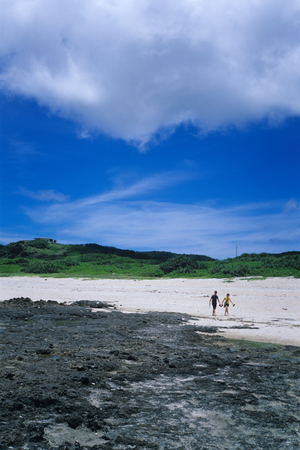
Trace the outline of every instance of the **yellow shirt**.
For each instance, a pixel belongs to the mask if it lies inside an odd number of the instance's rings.
[[[230,302],[230,297],[225,297],[224,300],[225,303],[228,307]]]

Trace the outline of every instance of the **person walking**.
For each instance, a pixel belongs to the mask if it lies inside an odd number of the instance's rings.
[[[229,308],[228,310],[230,302],[231,302],[234,307],[235,305],[230,298],[230,294],[228,292],[221,305],[222,307],[224,302],[225,311],[225,315],[229,316]]]
[[[212,303],[213,310],[212,315],[215,316],[216,316],[216,312],[217,302],[218,302],[220,306],[220,304],[219,297],[218,299],[217,291],[215,291],[213,295],[211,297],[209,303],[209,307]]]

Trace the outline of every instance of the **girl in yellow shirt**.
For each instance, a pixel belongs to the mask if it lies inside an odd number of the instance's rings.
[[[231,302],[234,307],[235,305],[230,298],[230,294],[228,292],[222,303],[222,307],[224,302],[225,312],[225,316],[228,315],[229,317],[229,310],[228,310],[230,302]]]

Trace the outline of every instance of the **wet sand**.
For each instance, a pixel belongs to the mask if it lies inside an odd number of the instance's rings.
[[[137,312],[144,313],[153,311],[162,312],[174,312],[191,315],[190,323],[201,326],[217,326],[220,334],[233,338],[288,345],[300,346],[300,280],[292,278],[269,278],[265,280],[253,279],[235,279],[231,281],[224,279],[161,279],[157,280],[81,279],[73,279],[29,277],[2,277],[0,281],[0,301],[16,297],[28,297],[34,300],[53,300],[70,303],[79,300],[93,300],[107,302],[114,305],[119,310],[125,312]],[[209,298],[216,289],[221,301],[228,291],[236,307],[229,306],[230,317],[224,317],[224,308],[217,307],[217,317],[212,317],[212,311],[209,307]]]

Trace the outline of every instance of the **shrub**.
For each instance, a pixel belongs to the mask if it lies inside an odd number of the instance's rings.
[[[3,252],[3,256],[5,256],[9,258],[14,258],[18,256],[20,257],[24,257],[28,256],[28,252],[24,249],[24,247],[21,243],[17,242],[18,243],[13,243],[9,244],[2,249],[1,248],[1,252]]]
[[[35,273],[39,274],[46,273],[56,273],[60,272],[60,267],[53,263],[52,262],[32,261],[27,266],[24,271],[30,273]]]
[[[252,269],[249,267],[245,265],[236,265],[217,262],[211,270],[210,273],[213,274],[218,274],[223,276],[236,277],[240,277],[250,275],[252,274]]]
[[[28,246],[39,249],[45,249],[49,247],[49,246],[48,242],[44,239],[40,238],[33,241],[28,242]]]
[[[168,260],[160,265],[159,268],[161,270],[166,274],[171,272],[176,271],[176,273],[195,273],[198,268],[198,263],[194,257],[189,257],[184,255],[180,255],[180,256],[175,257]]]
[[[222,273],[222,271],[225,265],[223,265],[225,264],[218,261],[213,265],[213,266],[210,271],[211,274]]]
[[[198,262],[198,269],[203,270],[209,269],[208,268],[207,264],[206,264],[202,262]]]
[[[73,259],[69,258],[68,258],[63,261],[63,265],[65,265],[67,267],[77,266],[81,263]]]

